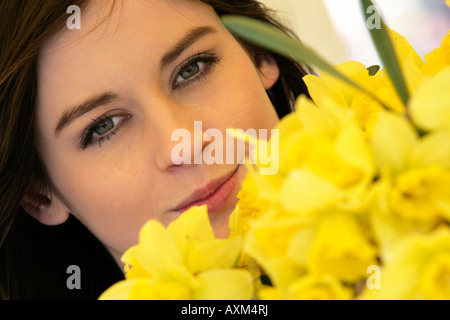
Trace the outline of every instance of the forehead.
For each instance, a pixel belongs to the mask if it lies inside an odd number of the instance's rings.
[[[181,31],[193,25],[208,24],[219,24],[219,19],[212,8],[200,1],[190,0],[141,0],[125,1],[91,0],[86,8],[81,14],[81,29],[73,29],[63,28],[45,45],[42,51],[43,55],[55,53],[60,50],[79,48],[91,41],[117,41],[141,39],[145,35],[163,40],[170,39],[171,34],[177,31]]]
[[[62,98],[85,90],[83,82],[88,78],[96,78],[96,83],[100,88],[103,84],[104,76],[114,76],[114,70],[120,71],[114,63],[119,61],[122,67],[127,64],[131,66],[151,60],[157,60],[178,40],[190,29],[200,26],[211,26],[217,29],[223,28],[218,17],[212,8],[199,1],[187,0],[150,0],[116,1],[112,8],[112,1],[102,0],[93,0],[81,14],[81,30],[64,28],[46,43],[39,56],[38,71],[39,92],[38,105],[46,104],[50,102],[63,103]],[[65,87],[63,93],[55,89],[60,87],[61,83],[71,84]]]

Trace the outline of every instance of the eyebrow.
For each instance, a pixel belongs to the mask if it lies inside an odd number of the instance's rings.
[[[70,107],[64,111],[57,124],[55,131],[55,135],[58,136],[61,131],[76,119],[98,107],[111,103],[119,98],[117,94],[110,92],[105,92],[105,93],[89,98],[75,106]],[[201,26],[190,30],[166,53],[162,56],[160,63],[160,69],[164,68],[175,61],[184,51],[194,43],[209,34],[217,32],[217,30],[211,27]]]
[[[56,127],[55,131],[55,135],[58,135],[62,130],[76,119],[96,108],[107,104],[111,103],[120,97],[116,94],[111,92],[107,92],[100,95],[89,98],[83,102],[64,111]]]
[[[173,62],[175,60],[189,47],[195,42],[199,40],[205,36],[209,34],[217,32],[217,30],[211,27],[203,26],[202,27],[198,27],[190,30],[174,45],[172,49],[163,56],[161,60],[160,67],[162,69]]]

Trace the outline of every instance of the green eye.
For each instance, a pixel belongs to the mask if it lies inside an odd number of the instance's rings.
[[[177,81],[181,80],[187,80],[198,74],[203,67],[205,63],[198,61],[200,62],[195,62],[187,66],[183,69],[181,71],[177,80]]]
[[[184,79],[186,80],[198,73],[204,64],[203,62],[196,62],[188,66],[180,72],[180,76]]]
[[[181,88],[191,83],[196,80],[201,80],[205,78],[212,69],[214,65],[220,61],[220,58],[213,54],[200,54],[190,59],[177,70],[176,77],[172,85],[172,89]]]
[[[105,115],[97,119],[93,120],[94,121],[88,128],[87,127],[81,136],[79,145],[81,149],[85,149],[90,146],[97,143],[100,147],[102,142],[106,140],[110,140],[117,132],[127,120],[131,118],[131,115],[127,114],[123,114],[119,115]]]
[[[106,119],[101,123],[94,128],[94,133],[100,136],[105,134],[107,133],[114,128],[114,121],[111,119],[113,118],[110,118]]]

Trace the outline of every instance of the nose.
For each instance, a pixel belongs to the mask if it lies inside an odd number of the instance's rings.
[[[205,137],[205,133],[203,129],[203,125],[201,120],[194,120],[195,117],[186,113],[176,112],[176,108],[168,108],[163,111],[159,112],[158,121],[152,120],[153,142],[154,160],[157,167],[163,171],[176,170],[190,165],[202,163],[203,150],[211,141]]]

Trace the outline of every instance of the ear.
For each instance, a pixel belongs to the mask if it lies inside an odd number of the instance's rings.
[[[45,195],[32,191],[28,191],[21,201],[21,205],[25,211],[38,221],[45,225],[58,225],[64,223],[68,219],[69,215],[69,211],[57,196],[53,194],[49,197]]]
[[[259,56],[257,60],[258,68],[260,72],[260,77],[265,90],[270,90],[279,78],[280,74],[279,66],[273,56],[268,53],[266,53],[260,56]]]

